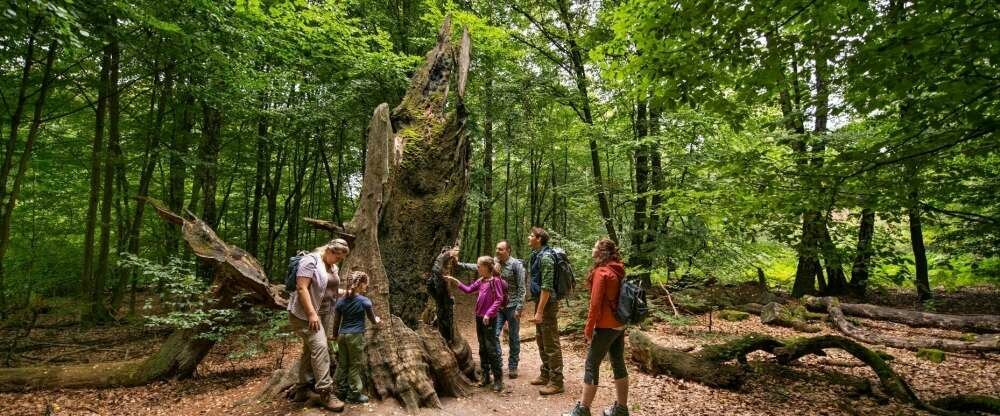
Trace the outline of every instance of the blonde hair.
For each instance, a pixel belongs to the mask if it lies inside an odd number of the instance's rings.
[[[493,257],[489,256],[481,256],[477,258],[477,265],[483,265],[488,266],[493,273],[491,273],[495,275],[499,274],[499,269]]]
[[[336,253],[341,253],[345,255],[349,254],[350,248],[346,240],[339,238],[337,238],[330,241],[322,246],[318,247],[313,251],[316,253],[321,253],[326,250],[330,250]]]

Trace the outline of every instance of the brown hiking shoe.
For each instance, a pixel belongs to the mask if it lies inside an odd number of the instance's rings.
[[[559,394],[564,392],[564,387],[560,384],[556,384],[550,383],[545,386],[539,390],[539,394],[544,396],[549,395]]]
[[[344,410],[345,404],[340,400],[336,396],[332,391],[319,393],[308,391],[309,399],[306,405],[316,405],[334,412],[340,412]]]
[[[543,386],[548,384],[549,380],[548,377],[547,377],[540,375],[535,379],[530,382],[531,385]]]
[[[334,412],[342,412],[345,407],[345,403],[336,397],[336,395],[330,392],[322,403],[322,407]]]

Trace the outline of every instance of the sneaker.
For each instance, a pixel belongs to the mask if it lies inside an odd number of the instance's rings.
[[[484,375],[478,386],[481,387],[488,387],[492,384],[490,376],[486,375]]]
[[[549,381],[548,377],[540,375],[540,376],[530,382],[531,385],[542,386],[546,385],[550,382]]]
[[[504,383],[502,382],[502,378],[498,378],[493,384],[492,389],[495,392],[500,393],[504,391],[505,387]]]
[[[627,408],[619,405],[617,401],[610,406],[604,409],[603,414],[605,416],[629,416],[629,412]]]
[[[560,384],[549,383],[545,386],[539,390],[539,394],[544,396],[549,395],[559,394],[564,392],[564,387]],[[589,409],[588,412],[589,415]]]
[[[591,416],[590,408],[583,406],[581,402],[578,401],[572,410],[568,413],[563,413],[562,416]]]
[[[510,379],[514,379],[518,378],[518,372],[517,368],[512,368],[508,370],[508,376]]]

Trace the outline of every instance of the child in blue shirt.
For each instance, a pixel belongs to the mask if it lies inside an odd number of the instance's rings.
[[[368,287],[368,276],[363,271],[353,271],[350,277],[345,296],[337,301],[334,310],[335,315],[332,333],[338,344],[338,365],[334,376],[337,386],[337,394],[345,401],[351,403],[366,403],[370,399],[362,393],[363,385],[361,376],[366,360],[364,356],[364,333],[366,329],[365,322],[366,318],[377,325],[382,321],[374,313],[371,300],[362,295]]]

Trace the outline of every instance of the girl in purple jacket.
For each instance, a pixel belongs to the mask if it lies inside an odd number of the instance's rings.
[[[489,256],[482,256],[477,259],[477,270],[479,278],[468,285],[451,276],[444,276],[455,284],[463,292],[469,294],[476,292],[477,298],[475,307],[477,336],[479,345],[479,353],[483,377],[480,387],[487,387],[491,384],[490,373],[493,375],[492,387],[495,392],[502,392],[504,388],[500,357],[498,353],[499,339],[496,331],[497,317],[499,311],[506,307],[507,297],[507,284],[500,276],[493,258]]]

